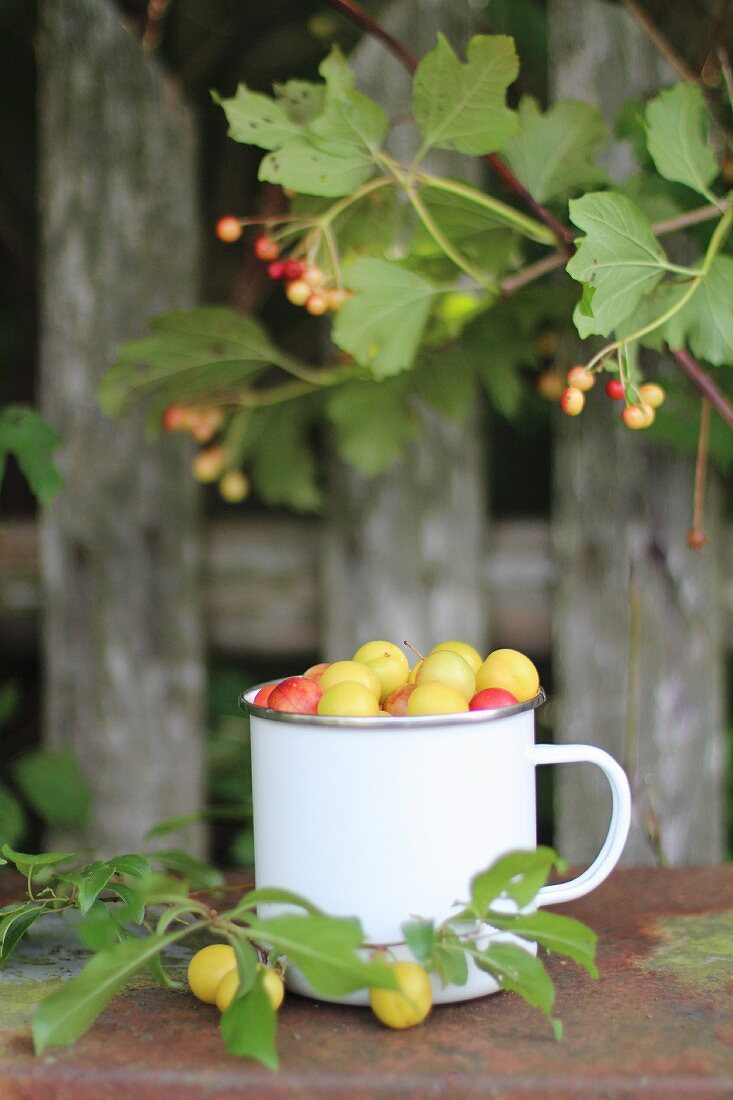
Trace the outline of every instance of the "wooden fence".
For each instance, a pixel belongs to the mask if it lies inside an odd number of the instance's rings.
[[[211,650],[228,657],[279,660],[319,652],[322,642],[319,607],[320,553],[325,525],[318,519],[266,517],[209,520],[204,530],[203,585],[207,644]],[[492,644],[513,646],[542,659],[551,653],[553,582],[557,567],[552,555],[549,523],[539,520],[516,520],[493,522],[491,546],[486,553],[482,570],[483,590],[476,596],[492,608]],[[14,520],[0,526],[0,651],[29,654],[37,648],[40,588],[37,527],[32,520]],[[733,651],[733,526],[721,541],[723,562],[720,598],[724,612],[724,649]]]

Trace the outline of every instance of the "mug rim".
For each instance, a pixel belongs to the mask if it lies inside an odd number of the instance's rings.
[[[536,709],[546,701],[546,694],[542,686],[532,699],[510,706],[493,709],[443,714],[406,716],[379,715],[371,716],[336,716],[301,714],[279,711],[255,705],[250,697],[274,681],[266,681],[244,690],[238,697],[238,707],[252,716],[263,720],[310,726],[321,728],[382,730],[387,729],[407,729],[478,725],[507,718]]]

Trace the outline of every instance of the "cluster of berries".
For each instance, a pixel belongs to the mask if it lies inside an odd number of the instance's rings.
[[[303,306],[311,316],[321,316],[329,312],[337,312],[347,295],[342,288],[330,285],[321,269],[300,259],[282,256],[277,241],[267,235],[260,235],[254,243],[254,252],[258,259],[268,264],[267,272],[272,281],[284,281],[286,298],[294,305]],[[228,243],[236,242],[242,235],[242,226],[239,220],[232,216],[227,216],[220,219],[215,229],[219,239]]]
[[[656,383],[646,382],[633,389],[638,400],[628,401],[626,389],[619,378],[611,378],[606,382],[605,393],[611,400],[626,401],[621,416],[626,427],[632,430],[639,430],[651,426],[655,417],[655,410],[663,404],[666,395],[663,388]],[[568,416],[577,416],[583,409],[585,402],[585,395],[595,384],[595,375],[584,366],[576,365],[569,370],[567,376],[567,385],[560,397],[561,408]]]
[[[237,503],[245,499],[249,492],[249,481],[245,474],[236,469],[227,469],[227,455],[224,447],[217,443],[200,448],[193,460],[192,471],[196,480],[205,484],[217,482],[221,497],[229,503]],[[169,432],[186,432],[198,443],[207,444],[219,433],[224,423],[224,411],[216,406],[192,406],[176,403],[167,407],[162,416],[162,427]]]

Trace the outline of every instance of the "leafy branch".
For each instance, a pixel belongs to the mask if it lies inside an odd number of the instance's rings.
[[[320,65],[321,82],[287,81],[267,96],[240,85],[233,97],[214,97],[224,110],[233,139],[264,149],[259,176],[293,191],[290,209],[258,219],[263,232],[256,245],[273,281],[282,280],[288,301],[316,316],[331,315],[331,339],[340,353],[335,367],[316,366],[284,353],[253,319],[209,307],[156,319],[152,337],[125,345],[101,387],[102,405],[113,416],[145,400],[151,429],[187,430],[204,448],[194,460],[195,477],[221,485],[244,464],[264,501],[304,510],[319,506],[321,495],[312,442],[315,427],[327,423],[342,457],[370,475],[387,468],[415,433],[420,402],[460,418],[480,385],[502,416],[516,416],[524,402],[523,372],[537,366],[532,339],[548,327],[562,331],[570,311],[580,337],[605,336],[605,349],[586,364],[585,380],[596,367],[618,373],[610,357],[618,350],[633,357],[637,344],[686,352],[682,370],[701,382],[713,405],[729,422],[729,402],[697,359],[715,366],[733,366],[733,261],[723,248],[731,197],[714,191],[720,167],[707,143],[704,102],[696,85],[677,85],[658,94],[633,124],[642,171],[623,186],[605,191],[608,182],[595,157],[607,133],[599,113],[587,104],[561,100],[544,112],[526,96],[513,111],[505,99],[518,65],[510,37],[475,35],[462,61],[443,37],[420,62],[396,48],[413,73],[412,114],[422,137],[414,160],[402,164],[383,149],[389,124],[383,108],[357,91],[348,61],[335,48]],[[466,183],[429,172],[421,158],[433,147],[499,159],[528,212]],[[705,197],[704,207],[678,210],[654,222],[655,188],[666,196],[669,183]],[[703,258],[683,264],[666,253],[659,240],[676,231],[702,242]],[[567,283],[533,293],[532,284],[561,267],[582,287],[579,302]],[[638,401],[636,370],[620,376],[627,405]],[[374,21],[349,0],[339,9],[370,28]],[[562,227],[551,210],[568,201],[573,229]],[[235,239],[252,219],[229,218],[228,239]],[[537,249],[559,247],[537,258]]]
[[[36,1052],[72,1043],[85,1033],[109,1002],[146,968],[167,988],[178,989],[181,985],[167,974],[163,961],[167,949],[196,935],[223,940],[233,947],[239,978],[234,997],[220,1019],[223,1042],[231,1053],[254,1058],[271,1069],[277,1068],[276,1011],[265,993],[259,960],[277,961],[281,972],[294,966],[317,996],[337,999],[361,989],[399,990],[398,973],[391,959],[395,946],[367,945],[359,920],[330,917],[307,899],[284,889],[266,888],[248,890],[226,908],[220,907],[227,891],[218,874],[181,852],[156,852],[145,856],[130,854],[84,864],[78,853],[23,854],[3,845],[0,862],[13,865],[27,880],[27,899],[0,909],[0,964],[5,963],[37,921],[76,908],[81,918],[76,926],[81,941],[94,952],[82,971],[39,1004],[31,1025]],[[418,964],[444,984],[466,985],[470,963],[494,977],[499,988],[514,992],[550,1017],[556,1037],[561,1038],[561,1025],[551,1015],[555,994],[552,980],[531,945],[571,958],[594,978],[596,937],[590,929],[571,918],[535,910],[536,896],[553,867],[565,867],[554,851],[542,847],[535,850],[510,852],[471,880],[468,900],[460,911],[440,923],[415,917],[403,924],[404,944]],[[210,898],[200,900],[191,889],[205,885]]]

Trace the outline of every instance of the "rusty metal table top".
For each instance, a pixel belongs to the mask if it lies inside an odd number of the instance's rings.
[[[107,1100],[168,1100],[231,1100],[352,1098],[536,1098],[588,1098],[733,1097],[733,863],[716,868],[618,870],[596,893],[561,909],[589,923],[599,933],[599,981],[592,981],[571,963],[554,957],[547,961],[557,987],[556,1013],[565,1023],[565,1039],[556,1044],[544,1017],[507,992],[469,1003],[436,1007],[424,1026],[404,1033],[384,1030],[368,1010],[312,1002],[290,995],[280,1017],[278,1040],[282,1064],[277,1074],[226,1054],[220,1042],[217,1011],[187,995],[145,983],[121,995],[75,1046],[33,1056],[28,1024],[33,1007],[64,971],[63,957],[39,960],[36,981],[20,949],[0,976],[0,1100]]]

